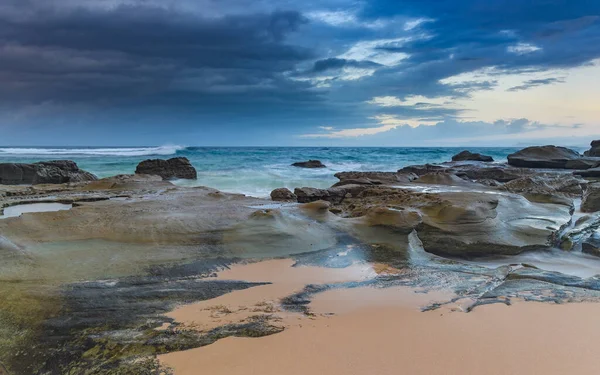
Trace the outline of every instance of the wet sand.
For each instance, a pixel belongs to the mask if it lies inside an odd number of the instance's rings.
[[[450,297],[445,292],[423,294],[405,286],[384,289],[364,288],[332,290],[316,295],[310,307],[315,316],[310,318],[299,314],[278,311],[276,302],[280,295],[298,290],[304,282],[333,282],[372,277],[367,265],[335,270],[312,267],[289,268],[291,260],[279,260],[237,267],[219,274],[219,278],[243,278],[249,281],[271,281],[275,284],[234,292],[213,300],[181,307],[169,315],[179,321],[214,324],[245,318],[252,314],[223,314],[219,323],[206,318],[206,309],[220,305],[234,309],[268,301],[276,313],[284,316],[281,323],[287,328],[282,333],[260,338],[225,338],[209,346],[160,356],[161,363],[174,369],[175,375],[192,375],[204,373],[231,375],[240,374],[286,375],[303,374],[428,374],[546,374],[597,374],[600,361],[595,349],[600,337],[600,324],[594,324],[600,314],[600,304],[586,303],[555,305],[521,301],[511,306],[498,304],[479,307],[469,314],[462,312],[460,302],[430,312],[421,312],[419,308],[430,302]]]

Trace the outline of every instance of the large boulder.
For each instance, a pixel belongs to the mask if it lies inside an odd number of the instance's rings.
[[[591,142],[591,149],[585,152],[584,154],[585,156],[596,157],[600,157],[600,140],[595,140]]]
[[[96,176],[80,169],[75,162],[68,160],[56,160],[54,161],[47,161],[30,164],[20,163],[0,163],[0,184],[11,185],[17,185],[26,184],[30,185],[37,184],[58,184],[74,182],[92,181],[97,180]]]
[[[150,159],[140,162],[137,167],[135,173],[138,174],[157,175],[163,178],[163,180],[180,179],[197,179],[197,172],[188,159],[184,157],[177,157],[166,160],[162,159]]]
[[[286,188],[277,188],[270,193],[270,196],[273,201],[295,201],[297,200],[297,196],[288,189]]]
[[[596,232],[591,235],[593,236],[591,236],[582,243],[582,252],[592,255],[600,257],[600,232],[596,231]]]
[[[564,147],[550,146],[535,146],[526,148],[508,156],[508,163],[513,166],[519,167],[530,168],[568,169],[585,169],[593,167],[591,166],[586,167],[576,162],[583,158],[578,152]]]
[[[488,162],[492,162],[495,160],[490,156],[484,155],[477,153],[473,153],[467,150],[466,150],[457,154],[452,157],[452,161],[475,161]]]
[[[291,165],[295,167],[306,168],[326,168],[326,166],[319,160],[307,160],[309,161],[300,162],[296,162]]]
[[[592,184],[588,184],[585,190],[581,206],[581,212],[595,212],[600,211],[600,183],[594,183]]]

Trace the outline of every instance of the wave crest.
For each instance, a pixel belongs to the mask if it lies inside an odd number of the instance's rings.
[[[58,155],[89,156],[121,156],[125,157],[130,156],[169,155],[175,154],[178,151],[183,150],[187,147],[176,145],[163,145],[165,146],[151,147],[114,148],[0,148],[0,156],[47,156]]]

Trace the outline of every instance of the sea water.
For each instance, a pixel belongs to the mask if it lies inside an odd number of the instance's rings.
[[[345,171],[394,171],[409,165],[450,161],[452,156],[465,148],[393,148],[323,147],[202,147],[161,146],[157,147],[96,148],[88,147],[55,147],[51,148],[13,147],[0,147],[0,162],[34,162],[46,160],[67,159],[75,161],[81,168],[102,177],[133,173],[139,161],[150,158],[167,158],[179,156],[187,157],[198,171],[198,181],[176,181],[177,184],[193,186],[200,185],[211,187],[227,192],[240,193],[252,196],[265,197],[274,189],[280,187],[292,188],[305,186],[327,188],[339,180],[334,177],[335,173]],[[518,148],[468,148],[473,152],[477,152],[492,156],[497,162],[506,162],[506,156],[518,150]],[[292,167],[291,163],[311,159],[321,160],[328,168],[308,169]]]

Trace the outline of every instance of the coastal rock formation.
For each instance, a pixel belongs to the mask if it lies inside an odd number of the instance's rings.
[[[292,164],[292,166],[304,168],[326,168],[326,166],[319,160],[307,160],[309,161],[300,162],[296,162]]]
[[[466,150],[457,154],[452,157],[452,161],[475,161],[488,162],[492,162],[495,160],[490,156],[484,155],[477,153],[473,153],[467,150]]]
[[[600,157],[600,140],[595,140],[591,142],[591,149],[585,152],[584,154],[585,156],[596,157]]]
[[[288,189],[286,188],[280,188],[273,190],[270,194],[271,199],[274,201],[295,201],[297,200],[297,196]]]
[[[442,166],[430,164],[426,164],[424,165],[418,165],[408,166],[401,169],[397,171],[399,175],[406,174],[414,174],[418,176],[433,172],[446,170],[447,168]]]
[[[535,168],[564,169],[587,169],[582,167],[582,164],[578,163],[582,157],[580,154],[573,150],[564,147],[550,146],[536,146],[526,148],[508,156],[508,164],[516,167]],[[591,169],[591,166],[586,167]]]
[[[572,198],[576,198],[581,196],[583,192],[583,187],[587,182],[574,177],[570,175],[560,175],[558,176],[537,176],[525,177],[508,182],[503,186],[506,190],[513,193],[520,194],[524,196],[531,201],[541,203],[548,203],[565,204],[569,206],[573,204]]]
[[[166,160],[162,159],[150,159],[140,162],[137,167],[135,173],[138,174],[157,175],[161,177],[165,180],[178,179],[197,179],[197,172],[188,159],[184,157],[177,157]]]
[[[382,226],[392,228],[403,233],[407,234],[413,231],[423,220],[421,214],[414,210],[396,209],[383,206],[378,206],[369,209],[364,217],[364,222],[370,226]]]
[[[600,178],[600,167],[594,167],[596,168],[592,168],[585,170],[577,171],[573,173],[577,175],[586,178]]]
[[[16,185],[27,184],[31,185],[40,184],[58,184],[75,182],[92,181],[97,180],[96,176],[88,172],[79,169],[75,162],[68,160],[57,160],[53,161],[47,161],[30,164],[20,163],[0,163],[0,184],[11,185]]]
[[[581,212],[595,212],[600,211],[600,183],[595,183],[587,185],[584,193],[582,202],[581,207]]]
[[[582,252],[592,255],[600,257],[600,232],[597,231],[591,236],[582,243]]]
[[[433,173],[428,173],[421,176],[412,182],[419,184],[424,184],[445,185],[450,186],[471,185],[476,184],[469,181],[463,179],[454,174],[446,172],[431,172]]]
[[[399,183],[408,183],[419,177],[413,173],[382,172],[365,172],[352,171],[348,172],[340,172],[333,175],[341,181],[333,186],[339,186],[346,185],[351,181],[362,181],[364,182],[369,181],[373,185],[387,184],[391,185]]]

